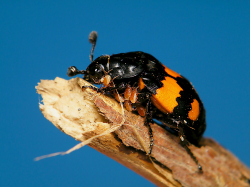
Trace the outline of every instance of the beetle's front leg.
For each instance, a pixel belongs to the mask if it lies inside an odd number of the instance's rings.
[[[82,86],[82,90],[88,88],[89,88],[99,93],[103,93],[102,89],[98,88],[94,86],[90,86],[92,85],[88,86]]]

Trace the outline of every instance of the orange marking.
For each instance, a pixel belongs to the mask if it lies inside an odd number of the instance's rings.
[[[199,115],[199,104],[197,100],[195,98],[191,104],[191,108],[192,107],[188,114],[188,117],[192,120],[194,121],[197,120],[197,119]]]
[[[177,73],[170,69],[165,66],[164,65],[165,69],[165,72],[172,76],[176,78],[177,77],[181,77],[180,74]]]
[[[161,81],[163,83],[163,87],[160,88],[156,90],[156,95],[152,95],[151,99],[154,105],[160,110],[165,113],[172,113],[174,109],[178,104],[176,100],[177,97],[180,97],[180,91],[184,90],[178,85],[176,80],[170,77],[166,77],[165,80]],[[176,73],[176,75],[180,76],[180,75]]]
[[[143,78],[139,78],[139,82],[138,85],[140,90],[144,89],[145,87],[145,85],[142,79]]]

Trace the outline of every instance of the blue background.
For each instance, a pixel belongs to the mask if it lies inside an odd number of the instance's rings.
[[[0,156],[0,186],[129,186],[153,186],[153,184],[116,162],[92,149],[87,146],[68,155],[50,158],[35,162],[35,157],[60,151],[65,151],[77,144],[75,140],[60,131],[44,118],[38,107],[39,97],[34,88],[41,79],[53,79],[58,76],[67,79],[66,71],[69,66],[74,65],[81,69],[85,69],[90,62],[89,57],[91,46],[88,42],[88,35],[92,30],[96,30],[99,36],[94,56],[95,58],[103,54],[112,54],[139,50],[150,53],[167,66],[186,77],[192,82],[204,103],[207,113],[207,129],[204,136],[213,138],[236,155],[244,163],[250,167],[250,148],[249,144],[250,120],[250,101],[249,97],[250,89],[250,1],[242,1],[238,4],[233,1],[218,1],[189,2],[147,1],[127,1],[110,3],[101,1],[90,1],[86,3],[82,1],[25,1],[21,3],[17,1],[0,1],[0,62],[1,66],[0,103],[0,117],[1,121],[0,140],[1,149]]]

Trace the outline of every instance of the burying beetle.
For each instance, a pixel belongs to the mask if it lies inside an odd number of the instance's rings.
[[[89,34],[89,41],[93,44],[90,57],[91,63],[86,70],[79,71],[75,66],[68,67],[67,75],[71,77],[80,74],[84,74],[83,79],[93,84],[102,84],[101,92],[113,95],[119,102],[123,102],[126,109],[130,111],[137,111],[141,116],[145,116],[145,123],[149,128],[149,132],[151,140],[149,154],[150,156],[153,146],[153,136],[150,124],[155,119],[160,121],[167,127],[178,132],[182,145],[198,166],[199,171],[202,172],[202,168],[198,161],[189,148],[188,149],[189,142],[197,146],[198,146],[206,127],[204,106],[192,84],[185,78],[165,66],[151,55],[140,51],[100,56],[93,61],[93,53],[96,43],[97,37],[97,33],[94,31]],[[95,87],[89,87],[93,89]]]

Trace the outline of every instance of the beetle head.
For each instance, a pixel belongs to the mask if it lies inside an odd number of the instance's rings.
[[[93,84],[101,84],[102,81],[100,80],[105,76],[104,71],[104,67],[103,65],[98,63],[98,62],[93,61],[87,68],[84,74],[84,75],[83,79]]]

